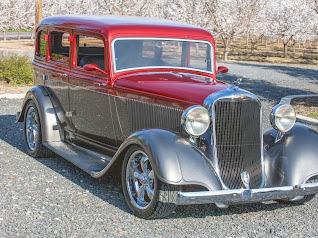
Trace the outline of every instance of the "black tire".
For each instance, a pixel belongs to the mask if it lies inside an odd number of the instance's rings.
[[[303,196],[305,197],[301,199],[296,201],[286,200],[280,199],[282,200],[276,200],[278,203],[283,204],[300,204],[298,205],[304,204],[312,200],[315,196],[316,195],[305,195],[307,196]]]
[[[42,125],[40,120],[39,113],[37,107],[33,101],[31,99],[27,104],[25,109],[24,120],[24,136],[25,146],[28,154],[33,157],[35,158],[39,158],[39,157],[43,158],[50,157],[54,155],[52,151],[51,151],[42,144]],[[32,108],[34,108],[38,124],[39,131],[38,132],[37,140],[37,144],[35,148],[31,149],[29,145],[28,146],[26,127],[27,119],[27,115],[29,111]]]
[[[151,163],[152,159],[141,147],[137,146],[132,146],[127,150],[122,166],[122,184],[123,192],[125,199],[126,203],[135,216],[145,219],[153,219],[164,218],[168,216],[175,210],[176,206],[174,202],[176,198],[177,192],[177,187],[169,184],[166,184],[158,180],[156,174],[154,174],[155,183],[154,194],[153,198],[149,204],[147,208],[141,209],[137,208],[132,202],[127,189],[126,176],[126,169],[130,156],[136,151],[142,151],[147,154]]]
[[[307,195],[303,197],[305,198],[296,201],[284,200],[277,200],[277,202],[284,204],[289,204],[287,203],[294,204],[304,204],[312,200],[315,196],[315,194],[311,194],[313,195]],[[314,176],[310,178],[305,182],[308,183],[317,183],[318,181],[318,176]]]

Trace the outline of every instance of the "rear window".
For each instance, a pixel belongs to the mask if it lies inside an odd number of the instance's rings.
[[[42,57],[46,57],[46,51],[47,41],[45,36],[47,35],[47,31],[45,30],[41,30],[38,34],[38,39],[37,44],[38,42],[36,56]]]
[[[69,53],[70,45],[69,38],[70,34],[67,32],[60,32],[54,31],[50,33],[50,44],[51,60],[67,64],[69,63]]]

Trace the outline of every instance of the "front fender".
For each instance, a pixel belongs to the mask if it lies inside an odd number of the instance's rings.
[[[120,146],[111,163],[114,163],[127,148],[132,145],[139,145],[149,154],[152,160],[155,172],[160,180],[166,183],[177,185],[200,185],[210,190],[220,190],[221,186],[218,178],[210,162],[202,152],[187,140],[170,131],[158,129],[152,129],[146,130],[139,131],[133,134]]]
[[[275,142],[277,135],[277,131],[273,129],[268,131],[264,135],[264,154],[265,174],[268,188],[270,186],[279,186],[298,185],[304,183],[311,177],[318,174],[318,133],[314,130],[302,124],[297,123],[292,130],[282,136],[281,140]]]
[[[24,117],[26,106],[31,99],[37,107],[39,114],[41,122],[42,140],[44,142],[48,142],[61,141],[60,131],[53,128],[58,125],[55,108],[54,107],[49,93],[44,86],[33,86],[27,93],[24,99],[20,113],[18,113],[17,118],[17,122],[24,122]]]

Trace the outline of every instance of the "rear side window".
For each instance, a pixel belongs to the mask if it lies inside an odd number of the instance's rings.
[[[78,35],[77,38],[77,65],[81,67],[82,67],[86,64],[94,64],[98,66],[101,69],[105,70],[104,46],[104,41],[101,39],[94,37],[82,35]]]
[[[70,34],[67,32],[60,32],[54,31],[50,33],[50,44],[51,60],[63,63],[68,64],[70,60],[69,59],[69,53],[70,45],[69,38]]]
[[[37,44],[38,42],[36,55],[40,57],[46,57],[46,53],[47,39],[47,31],[43,30],[41,30],[38,34],[38,39]]]

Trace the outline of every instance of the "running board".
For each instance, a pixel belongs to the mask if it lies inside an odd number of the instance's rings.
[[[46,142],[42,144],[55,153],[72,163],[78,167],[92,176],[97,173],[103,170],[107,165],[111,161],[112,157],[92,151],[82,147],[72,144],[64,142]]]

